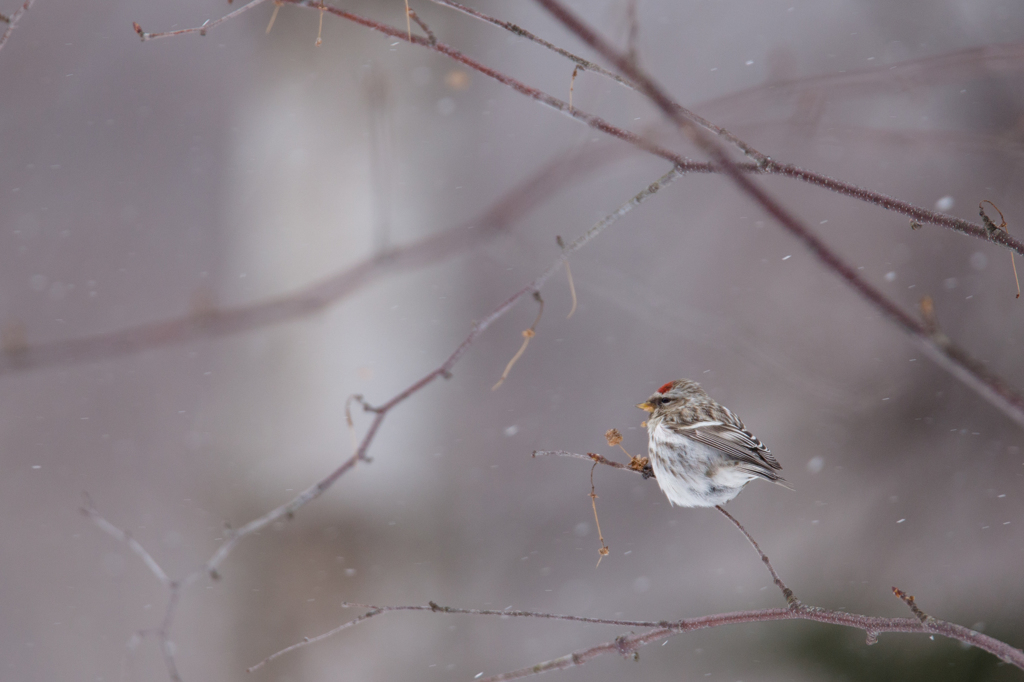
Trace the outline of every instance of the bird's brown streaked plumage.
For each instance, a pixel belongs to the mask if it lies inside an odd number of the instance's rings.
[[[732,500],[750,480],[761,478],[786,486],[779,473],[781,466],[764,444],[748,430],[735,414],[709,397],[699,384],[691,380],[683,379],[666,383],[639,407],[651,413],[647,421],[649,436],[649,456],[660,486],[672,503],[684,506],[712,506]]]

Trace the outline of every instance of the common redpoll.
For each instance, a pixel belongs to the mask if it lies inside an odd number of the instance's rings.
[[[672,504],[687,507],[709,507],[722,504],[734,498],[748,482],[759,477],[785,486],[784,480],[777,473],[782,468],[766,446],[745,428],[741,420],[729,410],[715,401],[694,381],[683,379],[664,384],[645,402],[636,406],[650,413],[647,423],[649,435],[649,457],[657,482]]]

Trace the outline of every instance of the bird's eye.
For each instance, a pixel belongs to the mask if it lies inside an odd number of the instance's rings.
[[[661,397],[656,401],[660,404],[665,404],[669,402],[669,399],[666,397]]]

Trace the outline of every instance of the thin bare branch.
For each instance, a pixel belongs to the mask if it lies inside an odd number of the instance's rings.
[[[137,22],[133,23],[133,28],[142,41],[171,37],[193,33],[197,33],[202,36],[205,36],[207,32],[220,24],[230,20],[268,1],[269,0],[251,0],[232,12],[217,19],[204,22],[201,26],[156,33],[146,33]]]
[[[756,541],[739,521],[728,512],[720,504],[714,507],[719,511],[740,530],[758,554],[771,576],[775,585],[780,589],[790,608],[799,608],[801,603],[795,596],[792,590],[785,585],[775,570],[766,554],[761,549]]]
[[[529,618],[567,621],[594,624],[614,625],[628,627],[656,627],[658,622],[620,620],[616,619],[604,619],[518,610],[509,610],[466,609],[444,606],[431,602],[427,605],[381,606],[347,603],[342,606],[350,608],[367,608],[368,612],[356,618],[346,622],[331,630],[314,637],[306,637],[301,641],[272,654],[246,670],[252,672],[285,654],[321,641],[381,614],[402,611],[424,611],[449,614],[497,616],[503,618]]]
[[[408,7],[408,3],[406,3],[407,9],[407,15],[423,30],[427,37],[430,44],[436,44],[437,38],[426,23],[421,19],[415,11]]]
[[[451,8],[490,24],[497,26],[546,48],[574,62],[576,66],[573,72],[572,82],[574,83],[578,69],[589,70],[609,78],[630,89],[637,90],[636,86],[628,79],[555,45],[514,24],[500,20],[473,9],[464,6],[452,0],[431,0],[434,2]],[[767,157],[725,129],[715,125],[687,108],[678,105],[679,113],[696,124],[706,128],[736,146],[745,154],[761,165],[768,161]],[[635,45],[638,27],[635,14],[635,4],[628,8],[630,26],[629,31],[629,53],[632,60],[635,56]],[[572,110],[572,83],[570,88],[569,109]]]
[[[265,31],[265,35],[269,35],[275,23],[280,9],[282,5],[281,1],[275,0],[274,5],[274,9]]]
[[[381,606],[348,604],[348,606],[370,609],[366,613],[316,637],[305,639],[273,654],[249,669],[253,671],[284,654],[320,641],[378,615],[403,611],[412,611],[460,615],[542,619],[635,628],[649,628],[648,632],[617,637],[614,641],[580,650],[549,661],[499,675],[483,678],[485,682],[497,682],[523,678],[549,671],[579,666],[603,654],[633,655],[640,647],[682,633],[734,624],[788,620],[805,620],[860,629],[872,636],[884,633],[917,633],[936,634],[977,647],[1019,668],[1024,669],[1024,652],[1001,641],[956,624],[929,618],[926,623],[916,618],[890,618],[869,616],[802,605],[787,609],[778,608],[724,613],[671,621],[604,619],[519,610],[484,610],[447,607],[432,602],[428,605]]]
[[[6,28],[0,37],[0,49],[2,49],[16,28],[17,23],[21,20],[22,16],[31,8],[35,0],[25,0],[21,6],[11,16],[0,15],[0,21],[6,24]]]
[[[119,541],[125,543],[143,562],[161,583],[166,587],[172,587],[173,582],[159,564],[145,548],[126,531],[110,523],[96,510],[90,498],[86,495],[85,504],[80,509],[81,513],[90,519],[102,530]]]
[[[168,590],[168,602],[159,629],[138,631],[129,641],[129,650],[134,647],[132,643],[149,634],[156,635],[160,645],[161,654],[170,679],[174,682],[182,682],[175,658],[175,648],[170,636],[171,630],[184,583],[170,579],[166,573],[147,550],[126,531],[107,521],[95,508],[90,498],[86,494],[84,506],[80,508],[81,513],[89,518],[102,530],[116,539],[124,543],[133,551]]]
[[[576,651],[561,657],[498,675],[482,678],[479,682],[506,682],[533,676],[541,673],[580,666],[604,654],[635,655],[641,647],[684,632],[742,623],[787,620],[805,620],[860,629],[867,633],[868,641],[873,641],[878,634],[894,632],[935,634],[977,647],[1019,668],[1024,669],[1024,652],[998,640],[965,627],[944,621],[934,620],[926,624],[916,619],[875,617],[804,606],[797,609],[772,609],[720,614],[666,623],[645,633],[620,636],[612,641]]]
[[[572,274],[569,262],[566,259],[565,266],[572,302],[571,308],[566,318],[569,319],[573,316],[577,308],[577,297]],[[560,249],[564,249],[565,247],[564,242],[561,236],[556,235],[556,242]]]
[[[430,0],[436,4],[453,9],[466,15],[496,26],[544,47],[572,61],[581,69],[594,72],[609,78],[629,88],[633,88],[631,84],[619,75],[606,69],[598,64],[585,59],[553,44],[539,37],[514,23],[504,21],[490,16],[484,13],[451,0]]]
[[[290,294],[234,308],[214,309],[82,338],[27,345],[21,328],[3,343],[0,355],[0,375],[57,365],[85,363],[122,357],[166,346],[242,333],[315,315],[389,274],[427,266],[458,254],[506,231],[511,225],[568,185],[605,166],[616,158],[615,150],[586,148],[575,154],[559,155],[529,178],[512,189],[486,211],[472,220],[405,246],[391,247],[352,267]]]
[[[320,0],[319,5],[319,15],[318,32],[315,44],[316,47],[320,47],[322,44],[322,33],[323,21],[325,6],[323,0]]]

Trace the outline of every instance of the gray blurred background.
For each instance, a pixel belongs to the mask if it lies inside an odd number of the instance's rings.
[[[140,44],[130,22],[153,31],[197,25],[232,9],[225,3],[37,0],[0,54],[0,322],[10,345],[70,339],[294,291],[379,252],[466,223],[556,159],[589,154],[560,176],[563,184],[494,236],[424,267],[391,274],[317,315],[235,336],[0,376],[0,678],[12,680],[166,680],[155,640],[128,647],[134,632],[159,625],[168,595],[136,556],[78,513],[85,491],[108,520],[132,533],[175,578],[202,563],[222,541],[224,524],[242,525],[316,481],[353,452],[343,404],[355,392],[381,403],[442,362],[480,319],[557,257],[556,235],[573,238],[668,169],[664,161],[645,157],[438,55],[328,16],[316,49],[317,12],[284,6],[268,36],[269,3],[209,33]],[[580,305],[574,316],[564,276],[551,279],[536,337],[501,389],[490,391],[537,312],[527,300],[480,338],[446,381],[433,384],[393,411],[371,447],[372,464],[358,467],[294,519],[247,539],[222,567],[223,581],[201,580],[184,593],[172,635],[184,680],[467,680],[536,663],[622,635],[622,628],[411,613],[387,615],[246,675],[245,668],[277,650],[359,614],[342,601],[530,609],[602,617],[667,619],[783,604],[745,540],[716,511],[671,508],[653,481],[601,468],[594,473],[603,536],[612,550],[600,565],[585,462],[531,459],[537,448],[626,456],[604,444],[603,432],[617,426],[632,454],[647,448],[637,403],[672,378],[696,378],[772,448],[796,492],[755,482],[731,505],[799,596],[811,604],[876,615],[909,616],[889,588],[907,589],[925,611],[1024,646],[1024,458],[1021,429],[942,371],[722,178],[690,175],[632,213],[571,260]],[[892,64],[1020,39],[1024,6],[1013,0],[643,2],[639,4],[639,59],[677,98],[776,158],[972,220],[979,200],[993,200],[1023,237],[1021,61],[954,61],[897,79],[886,74]],[[929,293],[943,329],[1016,387],[1024,388],[1022,312],[1007,251],[933,226],[912,232],[906,218],[790,180],[759,179],[878,287],[910,311]],[[886,635],[868,649],[862,633],[808,623],[768,623],[683,635],[642,651],[639,664],[609,656],[549,677],[567,680],[789,680],[1022,679],[986,654],[920,636]],[[423,1],[412,4],[443,42],[565,99],[572,70],[566,61],[504,32]],[[634,130],[648,130],[697,159],[642,98],[590,72],[575,81],[574,104]],[[473,5],[591,57],[531,3],[477,2]],[[621,46],[628,32],[624,0],[573,3]],[[402,1],[349,3],[350,10],[404,27]],[[856,83],[813,78],[867,69]],[[358,413],[356,436],[370,423]]]

